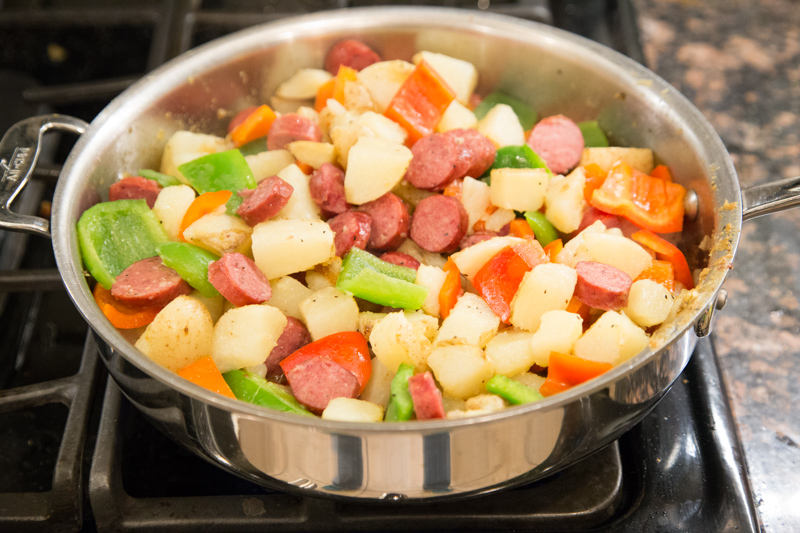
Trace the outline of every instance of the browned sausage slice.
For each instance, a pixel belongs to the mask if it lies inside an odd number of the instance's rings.
[[[125,178],[109,186],[109,201],[113,201],[127,199],[144,199],[148,205],[152,210],[161,188],[157,182],[140,176],[134,176]]]
[[[468,215],[460,201],[451,196],[435,195],[423,199],[417,206],[412,218],[410,234],[413,241],[425,250],[436,253],[448,253],[456,250],[460,242],[467,232],[468,224]]]
[[[543,158],[552,172],[556,174],[564,174],[579,164],[584,147],[584,141],[582,133],[578,126],[570,119],[562,115],[556,115],[544,119],[535,125],[528,138],[527,143],[537,154]]]
[[[411,396],[416,416],[418,420],[436,419],[445,417],[442,395],[436,386],[433,378],[430,372],[426,372],[412,376],[409,380],[408,385],[408,389]]]
[[[612,266],[597,262],[584,261],[576,263],[577,281],[574,296],[590,307],[605,310],[618,310],[624,308],[627,304],[629,292],[633,281],[628,274]]]
[[[406,172],[405,179],[417,188],[425,190],[442,190],[459,175],[463,176],[468,166],[467,161],[461,158],[461,149],[453,137],[440,133],[436,133],[424,137],[415,143],[412,148],[412,159]]]
[[[420,268],[421,263],[413,257],[401,252],[394,251],[385,253],[379,257],[382,260],[399,266],[403,266],[417,270]]]
[[[164,265],[160,257],[155,256],[135,262],[117,276],[112,286],[111,293],[113,297],[130,306],[139,308],[164,306],[180,295],[188,295],[191,291],[191,287],[180,276],[175,270]]]
[[[365,44],[356,40],[345,40],[337,43],[329,50],[324,63],[325,69],[333,75],[337,74],[340,66],[344,65],[359,71],[374,63],[382,61],[382,57]]]
[[[236,212],[248,225],[253,226],[273,217],[286,206],[294,190],[291,185],[277,176],[272,176],[260,182],[255,189],[244,189],[238,193],[244,200]]]
[[[328,217],[346,212],[348,208],[345,195],[344,184],[345,173],[337,167],[329,163],[324,163],[320,168],[314,171],[309,179],[309,190],[313,201],[320,207],[324,215]]]
[[[483,241],[488,240],[495,237],[500,234],[488,231],[481,231],[465,237],[461,240],[458,247],[462,250]]]
[[[320,142],[322,138],[322,134],[318,124],[310,119],[297,114],[291,114],[281,115],[274,120],[267,135],[267,146],[268,150],[272,150],[283,149],[288,144],[295,141],[303,140]]]
[[[496,154],[496,147],[489,139],[474,129],[456,129],[445,132],[445,134],[453,138],[461,151],[461,157],[464,161],[464,166],[466,167],[461,175],[457,175],[456,179],[466,176],[478,178],[487,170],[491,167],[495,160]]]
[[[360,210],[368,214],[372,217],[371,231],[368,246],[376,250],[383,251],[396,249],[404,242],[408,235],[410,220],[408,206],[397,196],[390,192],[374,200],[362,205]]]
[[[337,363],[328,359],[320,357],[316,357],[307,360],[293,367],[287,374],[287,379],[294,395],[297,400],[311,411],[319,414],[326,408],[330,400],[339,397],[353,398],[357,397],[359,390],[359,384],[357,378],[349,371]]]
[[[297,350],[308,344],[312,341],[311,335],[301,321],[293,317],[287,317],[287,325],[278,339],[276,345],[270,353],[265,362],[267,369],[267,376],[274,379],[284,376],[284,373],[279,364],[282,360]]]
[[[354,247],[365,249],[370,238],[372,218],[369,214],[361,212],[349,211],[331,218],[327,222],[335,234],[334,242],[336,249],[336,255],[342,257]]]
[[[222,258],[209,264],[208,271],[208,280],[226,299],[238,307],[255,304],[260,304],[269,300],[271,296],[271,287],[267,278],[251,259],[241,253],[230,253],[222,256]]]

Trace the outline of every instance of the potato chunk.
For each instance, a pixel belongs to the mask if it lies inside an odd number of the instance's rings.
[[[291,154],[298,160],[316,169],[320,168],[323,164],[327,163],[334,164],[336,160],[336,153],[335,146],[329,143],[300,140],[288,144],[287,147]]]
[[[641,272],[651,264],[653,259],[647,251],[634,241],[623,236],[606,233],[591,233],[584,236],[585,246],[592,260],[613,266],[626,273],[633,279],[637,278]]]
[[[233,145],[225,139],[211,135],[194,133],[182,130],[174,133],[167,142],[163,152],[160,167],[160,172],[176,177],[183,183],[189,185],[188,180],[178,170],[178,166],[203,156],[232,149]]]
[[[303,68],[298,70],[278,87],[275,94],[281,98],[292,100],[301,100],[310,99],[315,97],[320,86],[324,84],[333,77],[331,74],[324,70],[320,69]]]
[[[510,320],[513,325],[534,332],[539,329],[542,315],[548,311],[557,310],[565,310],[573,294],[577,280],[577,274],[575,270],[569,267],[554,263],[546,263],[537,266],[531,271],[526,273],[511,304],[511,315]]]
[[[485,357],[494,364],[496,374],[510,377],[528,370],[534,362],[531,347],[531,340],[533,334],[524,330],[510,329],[500,333],[490,340],[485,349]]]
[[[415,68],[413,64],[400,60],[390,60],[372,64],[358,72],[358,81],[367,88],[378,112],[383,113],[398,90]]]
[[[649,339],[646,333],[626,316],[615,311],[607,311],[576,341],[572,351],[574,355],[589,360],[617,365],[636,355],[646,347]]]
[[[455,263],[459,269],[460,273],[465,276],[471,281],[474,276],[485,263],[505,247],[524,242],[524,239],[506,236],[504,237],[496,237],[478,243],[458,252],[453,254],[451,258]]]
[[[357,399],[342,397],[332,398],[320,417],[327,420],[337,420],[351,422],[381,422],[383,419],[384,408],[380,405],[367,401]]]
[[[394,312],[387,315],[373,325],[368,338],[376,357],[382,362],[391,373],[396,373],[400,364],[405,363],[413,365],[418,373],[427,370],[426,362],[431,352],[431,342],[426,335],[427,325],[423,322],[411,322],[403,312]]]
[[[411,150],[401,144],[376,137],[360,137],[350,150],[347,161],[347,168],[345,176],[345,194],[348,203],[359,205],[376,199],[390,191],[399,183],[405,173],[412,158]]]
[[[292,186],[293,190],[291,195],[286,205],[272,218],[275,220],[287,219],[314,220],[320,219],[320,209],[317,203],[312,200],[308,183],[309,179],[296,164],[291,164],[279,172],[277,176]]]
[[[325,263],[335,256],[334,233],[328,224],[319,220],[269,220],[256,225],[253,229],[252,249],[255,262],[269,280],[297,272],[308,270],[321,263]]]
[[[395,374],[390,372],[386,366],[376,357],[371,360],[372,369],[370,378],[360,396],[360,399],[376,404],[380,405],[385,408],[389,404],[391,382]]]
[[[476,68],[473,64],[466,61],[442,54],[428,51],[421,51],[413,56],[412,61],[416,64],[424,61],[430,65],[433,69],[446,83],[455,92],[456,100],[463,104],[468,104],[478,80],[478,73]]]
[[[583,320],[579,315],[560,310],[547,311],[542,315],[540,327],[531,338],[531,347],[533,362],[542,367],[549,367],[549,354],[553,351],[566,354],[571,353],[574,344],[581,336],[583,332],[582,325]]]
[[[435,129],[436,132],[444,132],[456,129],[463,129],[474,128],[478,121],[474,113],[467,107],[457,100],[453,100],[445,111]]]
[[[550,179],[545,197],[546,213],[547,218],[561,233],[572,233],[578,229],[582,220],[583,212],[586,206],[586,201],[584,196],[585,174],[582,167],[578,167],[565,177],[561,176],[555,176]]]
[[[666,287],[652,280],[643,279],[634,282],[631,287],[625,314],[641,327],[648,327],[660,324],[666,319],[672,309],[673,301],[672,295]]]
[[[479,132],[488,138],[499,148],[506,146],[518,146],[525,143],[525,137],[523,128],[519,121],[518,117],[510,106],[503,104],[497,104],[477,124],[477,128]]]
[[[414,283],[427,288],[428,292],[421,309],[427,314],[438,318],[440,314],[439,295],[446,278],[446,273],[440,268],[423,264],[421,264],[418,270]]]
[[[491,170],[491,201],[493,205],[507,209],[521,211],[536,211],[543,205],[548,186],[549,176],[546,170],[541,168],[500,168]]]
[[[181,223],[184,216],[189,207],[195,198],[195,191],[188,185],[173,186],[166,187],[160,191],[153,208],[153,212],[161,223],[170,240],[177,241]]]
[[[489,340],[496,335],[500,324],[500,319],[482,298],[474,294],[465,293],[458,300],[455,306],[440,327],[435,343],[437,345],[456,343],[457,344],[467,344],[481,348],[485,347]]]
[[[476,346],[462,345],[452,345],[437,347],[428,358],[428,363],[445,394],[461,399],[465,399],[476,395],[483,391],[485,382],[494,375],[494,366],[492,362],[486,359],[482,350]]]
[[[255,180],[258,182],[275,175],[290,165],[295,164],[295,159],[289,151],[283,150],[270,150],[251,155],[245,156],[247,162],[253,173]]]
[[[270,281],[272,291],[272,295],[269,301],[264,304],[275,307],[286,315],[302,321],[303,319],[300,309],[300,303],[313,294],[312,290],[308,288],[299,281],[289,276],[285,276]]]
[[[240,218],[225,214],[223,207],[219,212],[215,211],[202,217],[189,226],[184,232],[184,237],[186,241],[206,249],[221,256],[227,253],[239,253],[248,254],[251,246],[251,236],[253,229]]]
[[[273,307],[262,305],[249,305],[229,310],[220,318],[214,328],[211,355],[220,371],[224,372],[245,367],[257,365],[264,362],[277,343],[278,339],[287,325],[287,319],[280,311]]]
[[[358,306],[353,297],[345,294],[334,287],[328,287],[314,293],[300,304],[300,309],[305,323],[314,341],[332,334],[345,331],[356,331],[358,323],[359,313]]]

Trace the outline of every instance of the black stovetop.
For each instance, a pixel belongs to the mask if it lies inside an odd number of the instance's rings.
[[[552,477],[526,486],[453,503],[385,505],[337,502],[270,491],[229,474],[189,453],[158,432],[127,402],[99,364],[94,340],[60,284],[48,240],[0,234],[0,429],[0,531],[133,531],[472,530],[562,531],[571,530],[666,531],[758,530],[757,517],[711,340],[701,341],[688,367],[652,413],[618,441]],[[27,115],[55,111],[90,120],[118,93],[143,74],[186,49],[242,27],[308,11],[389,3],[365,1],[216,0],[68,1],[19,2],[0,2],[0,92],[6,105],[0,111],[1,129]],[[503,13],[552,24],[590,37],[642,61],[633,12],[627,0],[557,0],[477,1],[446,0],[401,3],[457,6]],[[46,213],[59,168],[73,142],[66,138],[49,143],[33,183],[15,204],[19,211]]]

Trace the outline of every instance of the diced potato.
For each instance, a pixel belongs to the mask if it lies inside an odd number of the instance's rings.
[[[330,129],[331,140],[335,147],[337,155],[337,159],[341,167],[346,170],[350,151],[362,135],[367,135],[357,124],[349,123],[350,124],[338,125]]]
[[[639,274],[651,264],[653,259],[647,251],[634,241],[623,236],[604,233],[591,233],[584,237],[585,246],[592,260],[613,266],[626,273],[633,279],[637,278]]]
[[[362,333],[366,339],[369,339],[373,328],[377,323],[388,315],[388,313],[379,313],[367,311],[362,311],[359,315],[357,330]]]
[[[484,388],[485,382],[494,375],[494,366],[491,361],[486,359],[482,350],[476,346],[466,345],[450,345],[437,347],[428,358],[428,363],[445,394],[456,398],[465,399],[480,393]]]
[[[661,324],[668,316],[673,304],[673,299],[669,290],[661,284],[651,280],[644,279],[633,282],[629,294],[627,307],[625,309],[625,314],[641,327],[648,327]]]
[[[585,180],[585,173],[582,167],[578,167],[565,177],[559,175],[550,179],[545,197],[546,217],[561,233],[572,233],[579,228],[586,205],[584,194]]]
[[[159,220],[162,226],[171,240],[175,241],[179,239],[178,235],[183,217],[191,204],[195,198],[195,191],[188,185],[164,187],[159,193],[153,208],[153,212]]]
[[[606,233],[606,227],[602,222],[598,220],[586,228],[580,233],[568,241],[556,257],[554,262],[572,267],[581,261],[590,261],[594,259],[589,254],[585,244],[585,236],[595,233]]]
[[[446,263],[446,258],[440,254],[427,251],[418,246],[413,240],[409,238],[404,241],[398,248],[397,251],[408,254],[421,262],[419,263],[442,268]]]
[[[187,131],[176,131],[167,142],[162,155],[160,172],[176,177],[183,183],[189,185],[188,180],[177,170],[180,165],[206,155],[232,149],[233,145],[225,139],[211,135],[194,133]]]
[[[480,415],[499,411],[505,408],[507,404],[503,399],[498,396],[491,394],[480,394],[466,400],[464,410],[454,409],[446,412],[446,417],[454,419]]]
[[[313,272],[319,274],[324,277],[327,282],[332,286],[336,284],[342,268],[342,259],[337,256],[333,256],[328,262],[315,265]]]
[[[387,315],[373,326],[368,339],[375,355],[392,373],[396,373],[400,364],[405,363],[413,365],[418,373],[427,370],[426,361],[431,352],[431,342],[425,334],[427,328],[424,322],[410,322],[404,313],[398,311]]]
[[[574,343],[573,354],[584,359],[617,365],[637,354],[647,346],[649,340],[647,334],[626,316],[615,311],[607,311]]]
[[[583,333],[582,318],[576,314],[561,310],[554,310],[544,313],[541,317],[540,327],[531,338],[531,347],[533,362],[542,367],[548,367],[550,354],[553,351],[566,354],[571,353],[573,346]]]
[[[316,169],[320,168],[323,164],[327,163],[332,164],[336,162],[336,152],[334,144],[302,140],[289,143],[287,147],[290,153],[298,160]]]
[[[271,306],[259,305],[248,305],[227,311],[214,326],[211,355],[219,370],[224,373],[232,370],[263,363],[277,343],[278,339],[287,325],[287,319],[279,310]]]
[[[485,221],[485,230],[490,231],[498,232],[517,217],[514,211],[509,209],[499,208],[494,211]]]
[[[368,111],[374,111],[375,107],[368,89],[362,84],[356,81],[346,81],[344,85],[344,107],[349,110],[361,113]]]
[[[468,104],[471,96],[477,84],[478,74],[476,67],[469,62],[442,54],[426,51],[421,51],[413,56],[412,60],[416,65],[423,60],[430,65],[433,69],[446,83],[455,93],[456,99],[463,104]]]
[[[187,296],[179,296],[162,309],[136,342],[134,346],[150,359],[171,371],[176,372],[200,359],[211,355],[212,347],[212,333],[214,326],[209,311],[202,302]]]
[[[511,304],[511,323],[515,326],[535,332],[539,329],[542,315],[548,311],[557,310],[565,310],[571,300],[577,281],[577,272],[572,268],[554,263],[545,263],[537,266],[531,271],[526,273]]]
[[[282,98],[274,94],[270,99],[270,107],[278,114],[288,114],[297,112],[300,107],[312,103],[311,99],[300,100],[298,99],[290,99]]]
[[[374,137],[361,137],[350,150],[347,169],[345,176],[345,195],[348,203],[360,205],[378,198],[391,190],[402,178],[412,158],[412,154],[410,150],[401,144]]]
[[[385,116],[371,111],[368,111],[361,114],[356,120],[356,124],[362,128],[368,130],[377,137],[400,144],[404,144],[408,135],[407,131],[401,126],[392,120]]]
[[[427,338],[432,342],[434,341],[439,329],[439,322],[436,318],[419,311],[403,311],[406,318],[414,327],[419,329],[423,334]]]
[[[421,264],[417,272],[415,284],[428,288],[426,299],[421,308],[427,314],[438,318],[440,315],[439,294],[446,278],[446,273],[441,269],[437,267]]]
[[[519,211],[537,211],[543,204],[548,185],[549,176],[546,170],[541,168],[500,168],[491,170],[491,201],[493,205],[503,208]]]
[[[473,226],[480,220],[486,218],[487,212],[491,205],[491,193],[489,185],[481,181],[469,177],[465,177],[462,183],[462,194],[460,200],[468,215],[468,234],[474,234]]]
[[[477,125],[478,131],[489,139],[499,148],[506,146],[518,146],[525,143],[524,130],[512,108],[504,104],[498,104],[491,109],[484,118],[479,121]]]
[[[653,153],[651,149],[647,148],[605,147],[584,148],[580,164],[580,166],[585,166],[589,164],[596,164],[601,167],[603,171],[608,172],[613,165],[619,161],[623,161],[638,171],[648,174],[652,171],[654,166],[653,159]]]
[[[505,247],[524,242],[524,239],[506,236],[504,237],[495,237],[475,244],[450,256],[458,268],[461,274],[467,277],[471,281],[474,276],[485,263]]]
[[[213,322],[216,323],[223,313],[223,309],[225,300],[220,294],[211,298],[203,296],[198,290],[193,290],[189,296],[204,304],[208,310]]]
[[[331,283],[325,276],[320,273],[313,270],[305,272],[305,279],[307,287],[313,291],[317,291],[321,290],[325,288],[334,287],[336,283]]]
[[[388,404],[390,399],[391,384],[394,374],[376,357],[371,360],[372,369],[370,377],[365,387],[360,396],[360,399],[376,404],[380,405],[385,408]]]
[[[315,123],[319,124],[320,119],[319,114],[313,107],[305,106],[300,106],[295,112],[300,116],[308,119]]]
[[[383,419],[384,410],[383,406],[367,401],[357,399],[342,397],[338,397],[330,400],[321,417],[327,420],[336,420],[350,422],[381,422]]]
[[[435,192],[418,189],[412,185],[407,180],[403,179],[390,191],[401,198],[409,207],[410,212],[412,213],[418,204],[425,198],[438,194]]]
[[[278,86],[275,93],[278,97],[290,100],[300,100],[311,99],[315,97],[321,85],[332,79],[332,75],[327,71],[320,69],[303,68],[298,70],[288,79]]]
[[[475,128],[478,122],[477,118],[471,110],[457,100],[453,100],[443,114],[435,129],[436,132],[444,132],[456,129],[464,129]]]
[[[302,321],[303,317],[300,308],[300,303],[313,294],[314,291],[308,288],[299,281],[289,276],[283,276],[269,281],[272,289],[272,295],[269,301],[264,305],[269,305],[277,308],[286,315]]]
[[[383,113],[398,90],[415,68],[413,64],[400,60],[393,60],[374,63],[358,72],[358,81],[367,88],[378,113]]]
[[[267,369],[265,362],[254,366],[244,367],[244,370],[249,373],[260,377],[266,379]]]
[[[283,150],[274,150],[264,151],[257,154],[245,156],[245,158],[252,171],[256,181],[258,182],[275,175],[290,165],[295,164],[295,159],[289,151]]]
[[[437,346],[445,344],[467,344],[483,348],[497,333],[500,322],[499,317],[495,314],[484,300],[478,296],[470,293],[465,293],[460,297],[448,316],[443,322],[440,328],[435,342]]]
[[[300,169],[296,164],[292,164],[280,171],[277,176],[293,187],[293,191],[287,203],[273,218],[273,220],[291,219],[304,220],[316,220],[320,219],[320,209],[317,203],[312,199],[308,183],[308,178]]]
[[[249,254],[251,246],[251,236],[253,229],[240,218],[225,214],[223,206],[222,212],[213,212],[203,216],[188,227],[184,232],[184,237],[187,242],[204,248],[216,254],[221,256],[227,253],[238,253]]]
[[[503,375],[509,377],[527,371],[533,364],[533,354],[531,348],[531,340],[533,334],[524,330],[510,329],[497,334],[485,347],[485,357],[494,364],[496,375]]]
[[[546,380],[546,378],[530,372],[524,372],[511,377],[512,379],[521,383],[536,390],[539,390]]]
[[[328,224],[319,220],[271,220],[258,224],[253,228],[252,249],[255,262],[269,280],[297,272],[308,270],[320,263],[325,263],[335,256],[334,233]]]
[[[314,341],[332,334],[347,331],[357,331],[359,312],[358,306],[353,297],[345,294],[334,287],[328,287],[314,293],[300,304],[300,309],[305,323]]]

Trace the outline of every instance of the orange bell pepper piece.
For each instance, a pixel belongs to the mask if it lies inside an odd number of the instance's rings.
[[[666,165],[658,165],[651,171],[650,176],[656,178],[671,182],[673,181],[670,171]]]
[[[608,174],[599,165],[592,163],[584,167],[585,181],[584,196],[588,204],[590,201],[595,190],[601,187]]]
[[[461,284],[461,275],[459,270],[455,263],[452,259],[448,258],[446,263],[443,268],[446,274],[445,282],[440,290],[439,296],[440,314],[442,318],[447,318],[450,312],[463,292]]]
[[[613,368],[613,364],[596,362],[570,355],[555,352],[551,352],[549,360],[548,372],[546,380],[539,390],[543,396],[550,396],[596,377]]]
[[[549,261],[552,262],[555,258],[561,251],[563,248],[563,244],[561,239],[557,239],[550,242],[544,247],[544,251],[547,256]]]
[[[133,329],[148,325],[152,322],[157,314],[161,311],[162,307],[152,307],[141,309],[135,309],[128,306],[113,297],[111,292],[98,283],[95,287],[93,294],[95,300],[99,308],[114,327],[121,329]]]
[[[211,357],[207,356],[189,365],[178,371],[178,375],[194,383],[211,391],[236,400],[235,396]]]
[[[249,115],[237,126],[230,133],[231,139],[237,148],[242,146],[256,139],[266,136],[273,122],[277,118],[275,113],[268,105],[262,105]]]
[[[447,185],[443,191],[443,195],[448,196],[452,196],[460,201],[462,197],[463,185],[463,178],[458,179],[454,180]]]
[[[455,96],[453,91],[425,61],[421,61],[394,96],[384,113],[384,115],[401,125],[408,133],[407,145],[411,146],[422,137],[431,134]]]
[[[337,75],[334,79],[334,88],[332,97],[340,103],[344,104],[345,99],[344,94],[345,86],[348,81],[357,81],[357,71],[353,68],[342,65],[339,68]]]
[[[532,229],[528,223],[526,219],[515,219],[510,222],[509,227],[509,234],[515,237],[524,238],[534,238],[534,233]]]
[[[674,288],[675,274],[673,265],[670,261],[654,260],[651,265],[639,274],[635,281],[647,279],[654,281],[662,285],[669,290],[673,292]]]
[[[298,161],[294,162],[298,167],[305,175],[309,176],[313,173],[314,169],[312,166],[302,162]]]
[[[333,98],[336,79],[332,78],[319,87],[316,94],[314,108],[318,112],[319,112],[326,107],[328,99]]]
[[[233,193],[227,190],[208,192],[200,195],[192,202],[186,212],[181,222],[179,233],[179,238],[185,242],[183,235],[184,231],[192,224],[203,216],[213,211],[224,204],[229,200]]]
[[[687,289],[694,289],[694,281],[686,259],[684,255],[676,246],[657,235],[651,231],[645,230],[641,230],[632,234],[631,238],[635,241],[655,251],[657,259],[669,261],[672,265],[674,269],[674,278],[679,282]]]
[[[568,305],[566,311],[571,313],[578,314],[583,320],[586,325],[590,317],[590,307],[584,303],[579,300],[578,298],[573,296]]]

